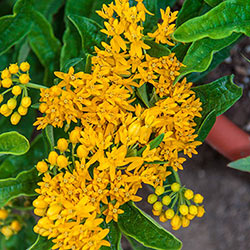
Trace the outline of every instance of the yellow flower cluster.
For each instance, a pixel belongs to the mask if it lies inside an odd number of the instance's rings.
[[[173,230],[177,230],[181,227],[189,227],[190,221],[197,217],[201,217],[205,214],[204,206],[200,205],[203,201],[203,196],[199,194],[196,194],[191,190],[181,186],[178,182],[172,183],[174,184],[163,186],[159,186],[155,189],[155,193],[148,196],[148,203],[153,204],[153,209],[152,211],[155,216],[159,216],[159,220],[162,222],[170,221]]]
[[[60,83],[48,89],[41,89],[40,111],[44,116],[38,118],[35,124],[39,129],[43,129],[49,124],[58,127],[77,125],[69,134],[69,139],[62,138],[58,140],[55,150],[51,151],[47,159],[38,163],[36,167],[40,174],[44,174],[43,181],[39,183],[38,198],[34,201],[35,213],[41,217],[34,229],[37,233],[52,239],[55,244],[53,249],[88,249],[95,250],[110,244],[104,239],[109,230],[101,228],[102,215],[108,224],[111,220],[117,221],[119,214],[123,213],[119,206],[129,201],[138,201],[142,199],[135,194],[143,183],[151,185],[157,189],[161,187],[169,174],[168,167],[173,167],[176,171],[183,168],[184,157],[179,157],[180,151],[190,157],[198,152],[194,149],[202,143],[196,141],[194,117],[201,117],[201,102],[195,98],[195,94],[191,89],[192,83],[188,83],[185,79],[173,85],[182,65],[173,54],[158,58],[150,56],[145,52],[151,48],[146,43],[142,24],[145,20],[145,15],[149,13],[141,0],[137,0],[137,6],[130,6],[128,0],[118,0],[108,5],[103,5],[103,10],[97,12],[100,16],[107,20],[104,24],[106,29],[100,30],[110,38],[110,43],[102,43],[103,49],[95,48],[96,56],[92,57],[92,70],[90,74],[82,72],[75,73],[71,66],[68,73],[55,72],[56,76],[61,79]],[[170,25],[169,32],[163,33],[160,29],[166,29],[171,22],[175,19],[176,13],[171,14],[167,8],[166,12],[162,12],[163,24],[158,26],[159,34],[151,35],[159,42],[166,42],[175,27]],[[147,89],[149,101],[139,95],[143,88]]]
[[[26,85],[29,83],[30,79],[28,71],[29,71],[30,67],[29,63],[25,62],[22,62],[19,67],[17,64],[12,64],[7,68],[2,71],[1,74],[0,88],[7,88],[4,92],[0,93],[0,103],[4,102],[4,95],[8,95],[11,90],[13,97],[8,99],[8,101],[0,106],[0,113],[6,117],[11,116],[10,120],[13,125],[17,125],[20,121],[21,117],[26,115],[28,111],[28,108],[31,104],[31,99],[28,95],[28,93]],[[21,96],[20,100],[20,104],[16,111],[14,112],[17,106],[18,96]]]
[[[22,228],[20,222],[18,220],[14,219],[14,220],[10,218],[10,220],[7,220],[7,219],[9,215],[9,211],[4,208],[0,208],[0,231],[6,238],[7,239],[11,237],[14,234],[18,233],[21,229]]]

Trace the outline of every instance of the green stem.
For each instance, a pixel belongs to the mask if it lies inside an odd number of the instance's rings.
[[[173,173],[177,183],[179,183],[181,186],[181,182],[178,174],[177,171],[176,172],[173,168]]]
[[[12,90],[12,88],[10,88],[8,89],[2,93],[0,94],[4,95]]]
[[[47,89],[47,87],[45,86],[33,83],[28,83],[24,86],[26,86],[30,88],[39,89],[40,90],[42,88]]]

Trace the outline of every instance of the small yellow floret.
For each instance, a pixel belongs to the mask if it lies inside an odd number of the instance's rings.
[[[184,192],[184,196],[187,200],[191,200],[194,196],[194,194],[192,190],[188,189]]]
[[[168,219],[172,219],[173,218],[175,214],[174,210],[170,208],[171,209],[167,209],[165,213],[166,218]]]
[[[28,74],[22,74],[19,76],[19,80],[21,84],[27,84],[30,80],[30,78]]]
[[[17,85],[15,85],[12,89],[12,94],[16,96],[20,95],[22,91],[21,87]]]
[[[12,221],[12,222],[10,226],[12,229],[13,230],[16,232],[19,232],[21,229],[21,225],[19,221],[16,220]]]
[[[157,200],[158,199],[156,195],[154,194],[150,194],[149,196],[148,194],[147,201],[150,205],[151,204],[155,203]]]
[[[1,220],[5,220],[8,216],[8,211],[4,209],[0,209],[0,218]]]
[[[48,159],[49,163],[53,166],[56,165],[57,161],[58,155],[55,151],[51,151],[49,154]]]
[[[48,167],[47,163],[43,161],[39,161],[36,166],[37,170],[41,173],[44,173],[48,171]]]
[[[80,136],[80,130],[75,129],[72,131],[71,132],[69,136],[70,142],[73,144],[75,144],[79,142]]]
[[[179,210],[181,214],[185,216],[186,215],[188,214],[189,210],[188,206],[184,204],[182,204],[181,206],[180,204]]]
[[[28,108],[26,108],[21,105],[20,105],[18,109],[18,113],[22,116],[25,116],[27,114],[28,110]]]
[[[197,213],[197,217],[203,217],[203,216],[205,212],[205,211],[204,207],[200,206],[197,207],[198,212]]]
[[[17,102],[15,98],[10,98],[7,103],[8,108],[12,110],[16,108]]]
[[[33,201],[33,206],[40,209],[44,209],[48,207],[48,203],[43,200],[44,199],[38,199],[38,198]]]
[[[68,166],[68,162],[67,158],[63,155],[59,155],[57,159],[57,164],[59,167],[60,168],[66,168]]]
[[[62,138],[60,138],[57,142],[57,147],[61,152],[65,152],[68,148],[68,143],[66,139]]]
[[[2,80],[2,87],[5,88],[10,88],[12,86],[12,82],[11,78],[6,78]]]
[[[160,202],[158,201],[154,203],[153,208],[153,209],[157,211],[161,211],[163,206],[164,205]]]
[[[30,64],[27,62],[22,62],[20,65],[20,69],[24,72],[28,71],[30,68]]]
[[[11,123],[11,124],[16,125],[20,122],[21,117],[19,113],[18,112],[14,112],[11,117],[10,119]]]
[[[2,71],[1,76],[2,79],[10,78],[11,76],[11,75],[8,69],[6,69]]]
[[[155,194],[159,196],[164,193],[165,190],[163,186],[158,186],[157,188],[156,186],[155,193]]]
[[[174,192],[178,192],[179,191],[181,186],[180,185],[180,184],[176,182],[171,185],[171,190]]]
[[[197,207],[195,205],[191,205],[190,207],[189,205],[189,212],[190,214],[195,216],[196,214],[197,216],[198,211]]]
[[[190,220],[185,217],[182,217],[181,222],[183,228],[184,226],[184,228],[189,226],[190,224]]]
[[[10,226],[5,226],[1,228],[1,232],[7,239],[13,235],[13,232]]]
[[[31,98],[27,96],[25,97],[21,100],[21,105],[26,108],[28,108],[31,104]]]
[[[16,74],[19,70],[19,68],[17,64],[11,64],[9,67],[9,72],[12,74]]]
[[[199,204],[203,202],[204,198],[201,194],[198,194],[194,195],[193,202],[194,200],[194,202]]]
[[[171,203],[171,197],[168,195],[164,196],[162,199],[162,203],[167,206]]]

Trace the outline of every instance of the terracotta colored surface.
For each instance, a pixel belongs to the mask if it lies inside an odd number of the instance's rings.
[[[222,115],[216,118],[216,122],[214,126],[207,137],[206,142],[212,146],[216,150],[230,160],[236,160],[250,155],[250,136],[227,118]]]

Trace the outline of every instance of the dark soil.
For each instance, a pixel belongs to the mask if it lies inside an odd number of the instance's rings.
[[[190,227],[176,231],[172,231],[168,223],[161,224],[183,241],[183,250],[250,250],[250,174],[234,170],[226,166],[230,162],[208,145],[205,142],[199,149],[199,154],[188,161],[183,171],[179,172],[183,184],[197,192],[203,194],[205,198],[205,205],[206,213],[203,218],[192,221]],[[250,133],[250,64],[243,56],[250,58],[250,38],[244,38],[241,42],[232,49],[230,57],[225,60],[222,64],[207,77],[206,82],[211,82],[223,76],[233,74],[235,75],[234,81],[243,88],[243,96],[230,110],[226,112],[226,116],[246,131]],[[151,215],[151,206],[144,202],[138,205]],[[131,249],[124,240],[123,245],[125,250]],[[143,196],[147,195],[145,190]]]

